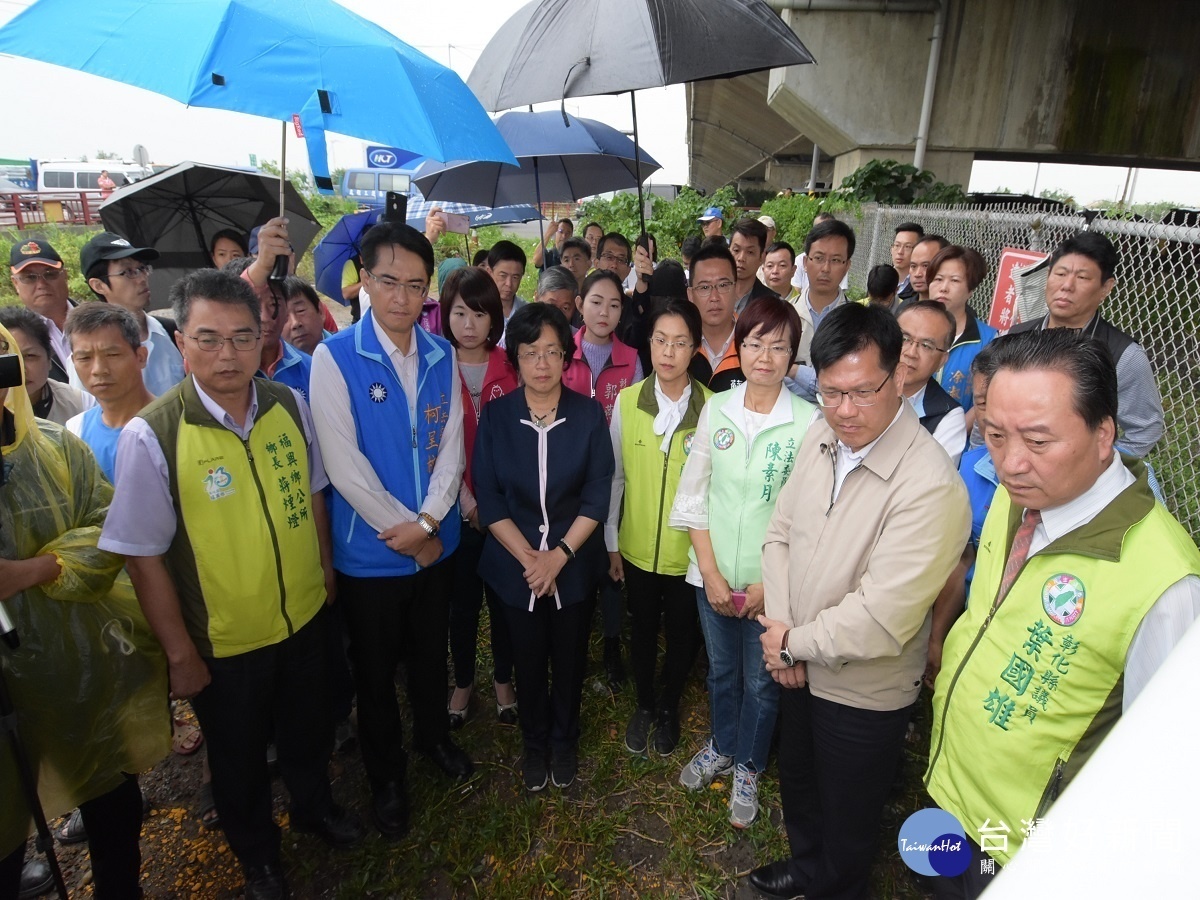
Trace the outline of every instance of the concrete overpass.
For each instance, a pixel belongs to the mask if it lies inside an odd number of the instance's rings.
[[[975,158],[1200,169],[1200,80],[1195,48],[1200,45],[1200,3],[1187,0],[769,0],[817,58],[817,64],[689,85],[687,99],[692,184],[710,190],[732,181],[753,187],[801,189],[808,184],[814,145],[820,148],[818,180],[836,185],[859,165],[878,157],[922,164],[944,181],[966,185]]]

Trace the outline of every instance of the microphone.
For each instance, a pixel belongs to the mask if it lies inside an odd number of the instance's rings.
[[[17,650],[20,644],[20,639],[13,622],[6,607],[6,603],[0,600],[0,635],[11,650]]]

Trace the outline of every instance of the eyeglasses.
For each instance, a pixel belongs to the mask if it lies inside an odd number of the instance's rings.
[[[695,292],[696,296],[703,300],[711,296],[714,290],[721,294],[726,295],[733,291],[735,287],[735,282],[728,280],[723,280],[715,283],[699,283],[691,286],[691,290]]]
[[[858,407],[869,407],[876,404],[878,394],[892,377],[892,373],[889,373],[882,383],[875,390],[857,390],[843,391],[819,389],[817,393],[817,400],[822,407],[829,408],[835,408],[841,405],[843,397],[849,397],[852,403]]]
[[[836,256],[829,257],[822,254],[812,255],[807,257],[808,261],[818,268],[823,268],[827,265],[834,267],[840,267],[847,264],[848,260],[844,258]]]
[[[758,341],[752,340],[746,340],[741,343],[741,349],[752,354],[758,354],[764,351],[777,358],[790,357],[792,352],[790,346],[786,345],[772,345],[768,346]]]
[[[23,272],[15,275],[16,280],[20,283],[27,286],[35,285],[39,280],[43,280],[49,284],[55,282],[66,274],[64,270],[58,269],[48,269],[39,273],[27,273]]]
[[[685,352],[691,350],[694,346],[693,342],[685,341],[669,341],[658,335],[651,336],[651,341],[659,350],[663,351],[667,350]]]
[[[628,265],[630,262],[629,258],[606,252],[599,255],[599,259],[620,265]]]
[[[188,335],[184,333],[186,337],[194,340],[199,348],[207,352],[216,352],[222,349],[226,342],[231,343],[236,351],[248,351],[256,348],[260,340],[260,335],[251,333],[239,333],[229,337],[214,334]]]
[[[895,242],[891,245],[891,249],[910,251],[915,248],[915,243],[910,243]]]
[[[906,345],[914,345],[917,349],[930,354],[947,352],[945,350],[929,340],[921,340],[902,332],[902,342]]]
[[[116,276],[126,278],[130,280],[136,280],[144,277],[148,278],[151,274],[153,270],[152,265],[145,265],[119,271],[109,273],[109,277]]]
[[[565,353],[560,349],[550,349],[543,351],[528,351],[518,354],[518,359],[520,363],[531,364],[545,360],[552,363],[559,362],[565,357]]]
[[[420,281],[401,282],[389,276],[378,276],[366,268],[362,269],[369,275],[376,284],[383,288],[386,293],[395,293],[402,290],[410,299],[423,299],[428,290],[428,283]]]

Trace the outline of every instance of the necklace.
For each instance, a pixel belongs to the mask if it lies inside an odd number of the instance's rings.
[[[556,404],[542,415],[538,415],[533,412],[532,408],[527,406],[528,411],[536,426],[543,429],[547,427],[549,423],[547,420],[552,420],[557,407]]]

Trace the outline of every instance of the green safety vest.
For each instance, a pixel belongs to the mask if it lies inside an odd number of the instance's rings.
[[[683,417],[673,433],[667,455],[661,451],[662,436],[653,433],[653,422],[659,411],[655,391],[655,375],[622,390],[618,396],[620,408],[622,462],[625,475],[623,511],[618,537],[618,547],[623,557],[642,570],[667,575],[683,575],[687,571],[690,542],[687,532],[669,527],[668,520],[684,464],[691,447],[699,414],[711,392],[696,380],[691,380],[692,392]]]
[[[1126,654],[1142,619],[1168,587],[1190,574],[1200,574],[1200,552],[1186,532],[1150,492],[1141,460],[1123,459],[1138,479],[1090,522],[1029,557],[998,610],[994,605],[1012,541],[1023,511],[999,488],[982,531],[969,607],[948,634],[934,697],[930,760],[924,781],[937,805],[955,815],[969,835],[1003,865],[1008,863],[1037,819],[1041,817],[1121,716]]]
[[[309,496],[310,472],[305,435],[295,398],[289,388],[256,378],[258,415],[246,442],[210,416],[189,377],[149,406],[142,414],[156,435],[166,459],[178,527],[164,559],[176,587],[187,631],[203,657],[229,657],[280,642],[313,619],[327,597],[316,529]]]
[[[737,590],[762,581],[761,569],[762,549],[766,531],[779,494],[792,471],[793,465],[814,410],[813,405],[781,388],[790,402],[790,419],[765,426],[750,443],[724,409],[737,388],[715,395],[709,402],[709,435],[712,466],[709,494],[709,534],[718,568],[732,589]],[[689,551],[690,560],[695,562],[694,549]]]

